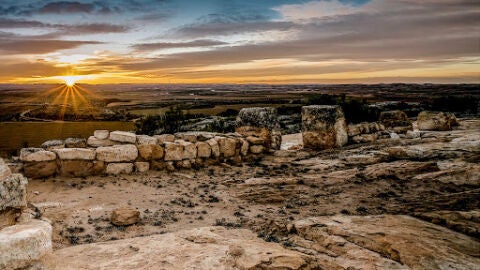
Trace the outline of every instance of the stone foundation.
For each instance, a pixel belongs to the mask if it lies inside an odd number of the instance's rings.
[[[263,145],[267,150],[272,149],[276,150],[280,149],[281,141],[281,134],[279,127],[277,112],[276,108],[264,107],[254,107],[252,108],[244,108],[240,110],[236,120],[236,132],[245,137],[251,136],[263,139]]]
[[[320,105],[302,106],[302,129],[303,143],[305,148],[316,149],[327,149],[336,147],[340,147],[346,144],[348,141],[347,127],[343,111],[340,106]]]
[[[237,133],[224,134],[205,132],[190,132],[158,135],[154,136],[138,135],[128,132],[98,130],[86,140],[75,138],[66,139],[69,143],[57,140],[53,143],[44,144],[46,149],[40,148],[25,148],[21,150],[20,159],[22,163],[24,174],[30,178],[44,178],[57,175],[69,177],[84,177],[92,175],[112,175],[127,174],[135,172],[143,173],[149,170],[163,170],[188,169],[226,162],[233,163],[239,163],[259,158],[270,149],[265,144],[265,133],[248,132],[247,136]],[[82,142],[87,144],[87,147],[78,147]],[[269,143],[270,147],[272,140],[269,132]]]

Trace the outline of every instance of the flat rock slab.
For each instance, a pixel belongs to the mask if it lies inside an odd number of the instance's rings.
[[[298,252],[288,250],[276,243],[268,243],[256,237],[252,232],[242,229],[228,230],[222,227],[203,227],[195,229],[160,235],[156,235],[70,247],[56,251],[54,255],[57,261],[57,269],[308,269],[312,259],[311,257]]]
[[[125,143],[136,143],[137,139],[136,135],[134,133],[121,131],[112,131],[114,132],[110,132],[109,138],[110,140]]]
[[[477,269],[480,264],[480,243],[472,238],[445,228],[407,216],[399,215],[382,215],[380,216],[350,216],[316,217],[295,222],[293,226],[298,237],[294,243],[319,252],[317,258],[323,260],[325,269],[335,269],[339,267],[357,269]]]
[[[81,148],[64,148],[62,149],[54,149],[53,151],[58,154],[59,159],[64,160],[94,160],[95,158],[95,150],[91,149]]]
[[[20,152],[20,160],[26,162],[35,162],[52,161],[56,159],[56,155],[54,152],[43,150],[45,149],[39,148],[22,148]]]
[[[23,269],[37,263],[45,256],[52,252],[52,228],[50,224],[44,221],[37,220],[33,220],[24,224],[11,226],[0,230],[0,269]]]
[[[136,145],[116,145],[114,146],[104,147],[100,147],[96,149],[97,160],[108,162],[125,162],[134,161],[138,156],[138,151]]]

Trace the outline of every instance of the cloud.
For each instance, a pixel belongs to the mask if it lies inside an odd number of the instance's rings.
[[[343,3],[338,0],[334,0],[330,1],[312,1],[301,4],[286,4],[272,9],[282,14],[285,19],[294,21],[299,20],[303,20],[315,18],[330,17],[344,15],[353,14],[359,11],[359,8],[354,6],[353,3]]]
[[[94,11],[95,9],[95,4],[75,2],[61,1],[57,1],[59,2],[54,2],[48,3],[42,7],[38,9],[37,13],[50,14],[54,13],[52,14],[85,13],[90,13]]]
[[[4,39],[0,40],[0,52],[4,53],[15,54],[41,54],[53,52],[60,50],[70,49],[78,47],[83,45],[100,44],[100,42],[92,41],[78,41],[56,40],[48,40],[24,38],[14,38],[12,39]]]
[[[137,51],[151,51],[164,49],[183,48],[207,47],[223,45],[227,45],[229,43],[215,40],[193,40],[195,41],[183,42],[167,42],[147,43],[143,43],[137,44],[130,46]]]

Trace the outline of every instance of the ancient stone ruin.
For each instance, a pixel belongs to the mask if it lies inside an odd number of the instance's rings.
[[[326,149],[336,147],[340,147],[344,145],[348,142],[347,126],[343,111],[340,106],[320,105],[302,106],[302,128],[303,144],[305,148],[318,149]]]

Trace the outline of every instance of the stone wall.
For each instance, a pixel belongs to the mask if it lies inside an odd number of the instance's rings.
[[[190,132],[149,136],[120,131],[97,130],[88,139],[70,138],[64,141],[58,140],[48,141],[42,144],[42,148],[21,148],[19,161],[23,163],[23,171],[26,176],[32,178],[43,178],[57,175],[71,177],[83,177],[93,175],[108,175],[129,174],[135,172],[144,172],[150,170],[165,170],[172,171],[178,169],[190,169],[223,162],[238,163],[261,158],[263,154],[270,150],[265,145],[265,139],[260,134],[250,133],[243,135],[236,133],[223,134],[204,132]]]

